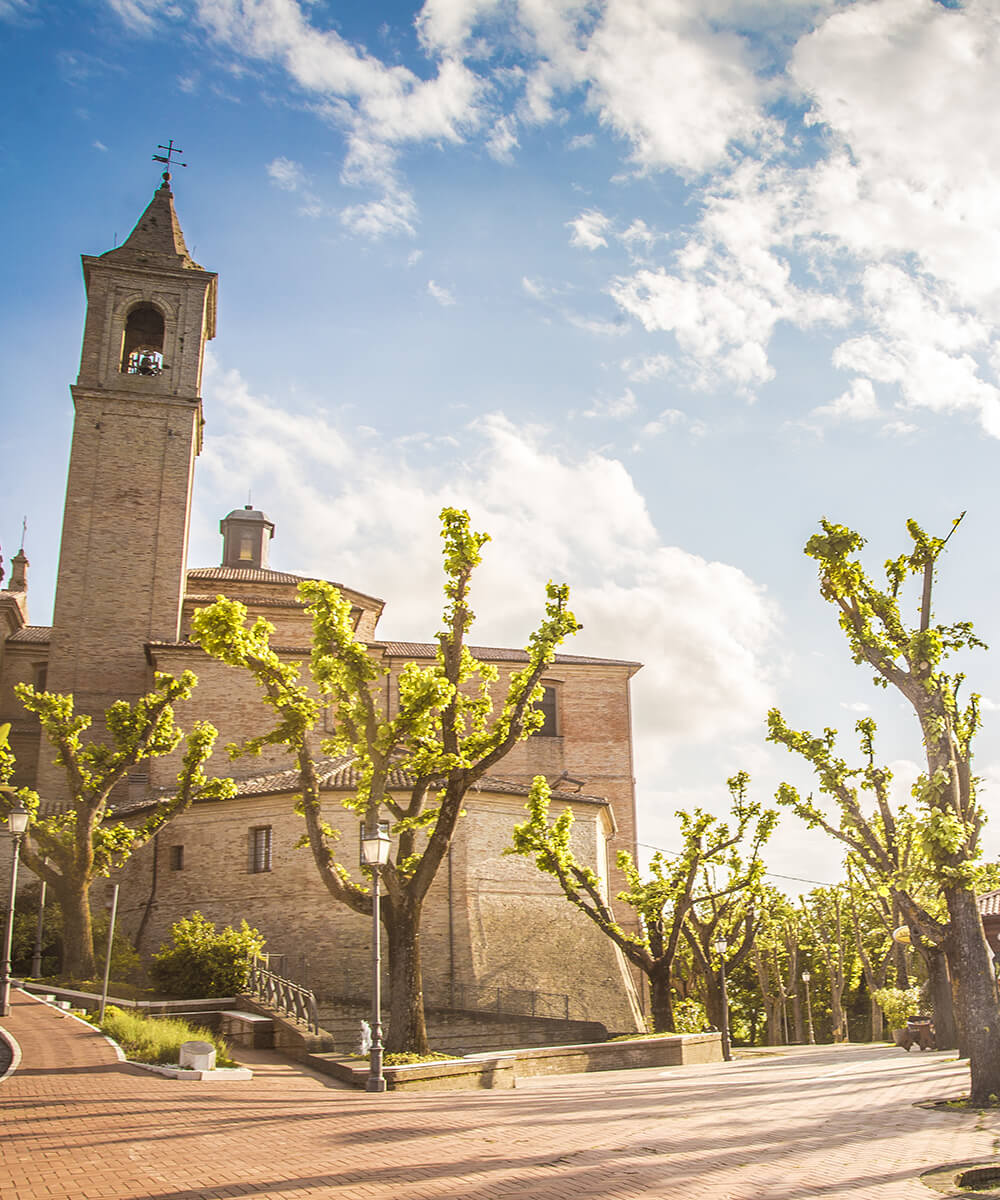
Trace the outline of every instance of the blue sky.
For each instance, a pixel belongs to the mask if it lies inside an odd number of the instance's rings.
[[[175,202],[194,257],[220,275],[219,331],[205,378],[206,439],[196,482],[192,566],[219,561],[218,517],[252,496],[277,524],[273,565],[334,578],[390,600],[383,632],[422,640],[437,629],[436,511],[460,503],[495,537],[480,579],[478,640],[522,643],[538,612],[545,579],[568,579],[584,632],[566,649],[644,661],[633,688],[642,841],[670,847],[677,805],[719,803],[726,776],[745,766],[765,793],[795,764],[763,743],[763,713],[777,702],[792,723],[849,729],[868,706],[885,725],[885,752],[906,782],[921,749],[905,710],[850,664],[801,548],[823,514],[868,535],[873,566],[900,550],[908,515],[939,532],[968,509],[942,570],[939,610],[997,640],[996,459],[1000,429],[1000,155],[993,129],[1000,88],[1000,6],[996,2],[655,0],[449,0],[371,5],[250,0],[0,0],[5,125],[0,140],[0,203],[8,250],[0,326],[4,407],[1,545],[9,558],[27,514],[34,622],[49,621],[84,300],[78,254],[102,252],[127,236],[158,182],[153,149],[173,137],[190,166],[175,170]],[[773,846],[774,871],[824,881],[836,878],[838,853],[787,817]],[[998,666],[993,652],[969,660],[970,680],[987,698],[979,771],[1000,781]]]

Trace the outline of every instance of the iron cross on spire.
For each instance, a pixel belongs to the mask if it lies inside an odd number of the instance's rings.
[[[170,180],[170,168],[174,165],[178,165],[184,167],[188,165],[184,162],[174,161],[174,155],[179,155],[183,153],[181,149],[174,146],[172,139],[169,139],[167,145],[158,144],[157,149],[167,152],[164,154],[154,154],[151,160],[164,164],[166,168],[163,173],[163,182],[167,184]]]

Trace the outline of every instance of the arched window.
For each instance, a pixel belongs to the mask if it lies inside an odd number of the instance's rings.
[[[163,368],[164,317],[152,303],[144,302],[132,309],[126,322],[124,333],[121,372],[126,374],[152,376],[159,375]]]

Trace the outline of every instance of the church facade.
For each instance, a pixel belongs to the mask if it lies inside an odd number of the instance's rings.
[[[21,708],[12,690],[19,680],[75,696],[77,711],[91,715],[99,737],[103,711],[118,698],[133,700],[150,689],[154,671],[195,671],[199,686],[176,715],[182,728],[207,719],[220,730],[220,747],[260,733],[271,720],[249,676],[207,657],[189,637],[192,613],[224,594],[273,624],[272,645],[290,662],[308,659],[311,625],[296,592],[302,578],[269,565],[274,523],[250,505],[223,517],[220,565],[187,567],[193,477],[205,425],[201,389],[205,345],[215,334],[217,276],[194,262],[187,250],[166,175],[127,241],[101,256],[83,256],[87,311],[79,376],[72,389],[75,417],[52,627],[29,624],[27,564],[23,551],[12,560],[8,585],[0,594],[0,721],[9,721],[20,782],[37,787],[44,805],[62,802],[64,782],[34,719]],[[629,685],[638,663],[559,653],[546,671],[543,730],[514,749],[469,798],[466,815],[428,898],[421,935],[426,997],[430,1004],[469,1009],[526,996],[537,1014],[596,1020],[619,1032],[641,1027],[635,991],[621,954],[527,859],[504,855],[534,775],[544,774],[553,788],[553,813],[572,807],[579,857],[592,865],[612,896],[622,885],[613,862],[618,849],[636,849]],[[288,759],[274,748],[261,758],[229,760],[218,750],[208,770],[235,777],[238,791],[232,799],[197,804],[166,826],[120,870],[122,925],[146,954],[158,948],[175,920],[197,909],[219,924],[246,921],[260,929],[289,974],[327,997],[362,998],[368,994],[370,921],[336,904],[322,886],[308,850],[297,846],[305,827],[293,810],[296,778]],[[384,693],[391,712],[398,675],[408,662],[432,663],[435,645],[379,638],[384,601],[338,583],[351,605],[356,635],[388,672]],[[326,820],[342,832],[340,860],[350,869],[358,860],[358,821],[339,802],[356,784],[350,761],[330,761],[323,776]],[[131,776],[121,802],[141,808],[168,792],[178,769],[177,754],[146,763]],[[502,683],[527,660],[522,650],[473,646],[477,656],[496,665]]]

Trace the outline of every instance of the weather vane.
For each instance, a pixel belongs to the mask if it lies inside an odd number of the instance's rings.
[[[158,144],[157,149],[167,152],[164,154],[154,154],[151,160],[164,164],[166,168],[163,173],[163,178],[164,182],[169,182],[170,178],[170,168],[175,165],[186,167],[187,163],[174,160],[174,155],[179,155],[183,153],[181,149],[174,146],[172,139],[169,139],[167,145]]]

